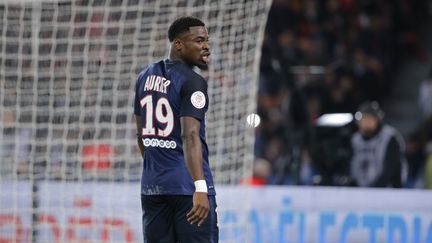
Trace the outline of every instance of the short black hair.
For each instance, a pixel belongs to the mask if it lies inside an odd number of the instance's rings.
[[[199,26],[205,26],[204,22],[197,18],[192,16],[184,16],[177,19],[173,22],[169,28],[168,33],[168,38],[171,43],[176,37],[177,37],[181,34],[189,30],[190,27]]]

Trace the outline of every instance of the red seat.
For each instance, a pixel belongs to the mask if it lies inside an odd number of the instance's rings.
[[[111,157],[113,154],[113,150],[111,146],[107,144],[93,144],[91,145],[85,145],[83,148],[83,168],[86,170],[95,170],[93,169],[102,170],[106,170],[111,168]]]

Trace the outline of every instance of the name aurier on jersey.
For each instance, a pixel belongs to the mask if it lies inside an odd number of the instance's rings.
[[[163,77],[155,75],[151,75],[147,77],[144,88],[144,91],[156,91],[161,92],[166,94],[167,92],[167,87],[170,85],[171,81]]]

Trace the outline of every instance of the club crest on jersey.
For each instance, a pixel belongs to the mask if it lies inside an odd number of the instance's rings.
[[[204,93],[200,91],[195,91],[191,96],[191,102],[194,107],[198,109],[202,109],[205,105],[206,103],[206,99]]]

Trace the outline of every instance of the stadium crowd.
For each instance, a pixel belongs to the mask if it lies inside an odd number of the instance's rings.
[[[361,103],[368,100],[383,101],[391,94],[396,72],[403,59],[410,58],[426,63],[428,57],[419,42],[419,23],[428,16],[426,1],[409,1],[331,0],[325,1],[303,0],[275,0],[269,15],[262,55],[258,102],[258,113],[262,119],[262,125],[256,129],[256,137],[255,155],[257,159],[256,174],[265,180],[260,184],[335,185],[350,185],[349,170],[350,149],[345,146],[349,141],[349,136],[356,128],[355,123],[339,131],[328,131],[341,139],[323,140],[323,132],[317,128],[317,118],[326,113],[355,113]],[[432,117],[429,113],[422,124],[407,141],[406,151],[409,167],[409,175],[407,187],[424,187],[426,160],[430,165],[432,156]],[[423,99],[423,103],[430,107],[431,103]]]

